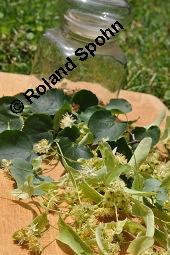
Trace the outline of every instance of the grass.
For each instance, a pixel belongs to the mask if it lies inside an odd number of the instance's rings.
[[[128,0],[133,9],[132,14],[132,20],[130,26],[126,28],[127,33],[122,33],[121,40],[121,44],[128,57],[129,73],[128,83],[126,87],[127,89],[137,91],[150,93],[160,97],[170,108],[170,53],[169,55],[170,42],[169,38],[170,32],[170,23],[169,19],[170,15],[170,1],[154,0],[142,0],[138,1],[134,0]],[[31,71],[31,62],[36,50],[38,40],[46,28],[54,27],[57,23],[58,19],[56,9],[57,1],[53,0],[49,1],[45,0],[7,0],[0,2],[0,67],[2,71],[10,72],[23,73],[29,74]]]

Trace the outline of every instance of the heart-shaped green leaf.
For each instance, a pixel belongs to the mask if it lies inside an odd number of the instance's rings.
[[[130,103],[127,100],[123,99],[118,98],[120,99],[111,99],[109,103],[109,104],[106,105],[106,109],[109,110],[113,113],[120,114],[124,114],[128,113],[132,111],[132,107]]]
[[[95,105],[95,106],[88,107],[85,111],[81,112],[82,113],[78,115],[80,116],[78,116],[80,120],[88,123],[89,120],[92,115],[97,111],[103,109],[99,106]]]
[[[160,137],[160,130],[158,126],[152,126],[147,129],[143,127],[137,127],[133,130],[132,131],[133,136],[134,134],[135,140],[137,140],[139,143],[143,138],[147,137],[151,137],[152,139],[152,147],[156,145],[159,141]],[[137,145],[136,143],[133,147],[135,149]]]
[[[71,142],[68,138],[62,138],[59,143],[59,145],[63,155],[64,156],[67,163],[69,165],[73,168],[78,170],[81,169],[81,165],[78,163],[76,161],[81,158],[86,159],[88,159],[92,157],[92,154],[90,150],[87,146],[83,145],[79,145]]]
[[[79,91],[73,96],[72,102],[73,100],[73,103],[78,104],[80,106],[80,110],[83,111],[87,108],[91,106],[98,105],[98,99],[95,94],[94,94],[90,91],[84,89]]]
[[[42,95],[37,99],[33,99],[33,104],[31,105],[31,109],[32,113],[37,113],[53,115],[61,108],[65,101],[69,100],[68,99],[62,90],[56,89],[50,89],[52,90],[48,90],[44,95]]]
[[[10,160],[18,158],[25,159],[26,159],[31,155],[33,146],[31,141],[27,135],[24,132],[20,131],[11,130],[9,131],[5,131],[0,134],[0,160],[5,159]]]
[[[52,133],[49,131],[52,129],[53,125],[52,119],[49,115],[43,114],[35,114],[28,117],[28,118],[25,122],[23,130],[30,138],[33,142],[36,142],[42,139],[46,139],[50,141],[52,140]]]
[[[18,187],[24,184],[25,181],[27,181],[27,178],[30,176],[34,176],[34,171],[31,163],[28,162],[22,159],[16,159],[12,160],[12,165],[10,171],[13,178],[14,178],[16,182]]]
[[[107,140],[108,141],[114,141],[116,140],[126,131],[127,125],[126,123],[120,123],[116,122],[116,118],[112,116],[111,112],[106,110],[102,110],[95,112],[91,117],[88,124],[90,130],[93,134],[95,138],[94,143],[95,144],[96,144],[103,139]]]
[[[74,142],[80,135],[80,130],[75,126],[70,127],[72,128],[68,127],[67,127],[58,133],[58,137],[66,137],[70,139],[70,140]]]

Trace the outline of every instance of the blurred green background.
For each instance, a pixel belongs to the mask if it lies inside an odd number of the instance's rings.
[[[128,0],[132,7],[132,21],[126,32],[119,35],[119,39],[122,47],[126,53],[128,58],[129,73],[128,82],[126,89],[154,94],[163,100],[169,108],[170,106],[170,22],[170,0]],[[45,1],[47,0],[0,0],[0,67],[1,71],[28,74],[31,72],[31,63],[37,47],[38,41],[45,29],[53,27],[58,23],[58,16],[56,11],[57,0]]]

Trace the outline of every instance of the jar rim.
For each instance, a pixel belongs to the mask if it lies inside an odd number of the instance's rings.
[[[127,1],[128,0],[70,0],[68,1],[74,2],[80,4],[80,3],[85,4],[94,5],[98,6],[96,5],[105,5],[109,6],[109,5],[113,7],[113,6],[116,7],[126,8],[130,9],[130,7]]]

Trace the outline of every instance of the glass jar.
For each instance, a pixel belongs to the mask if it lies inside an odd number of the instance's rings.
[[[130,10],[128,3],[124,0],[59,0],[57,4],[59,17],[59,27],[57,28],[47,30],[40,41],[33,65],[32,73],[40,78],[44,78],[50,82],[54,86],[64,78],[75,82],[80,81],[99,84],[113,92],[117,91],[124,86],[126,82],[127,72],[127,62],[126,57],[120,48],[117,44],[117,40],[118,32],[124,32],[120,30],[125,28]],[[113,28],[117,29],[114,32]]]

